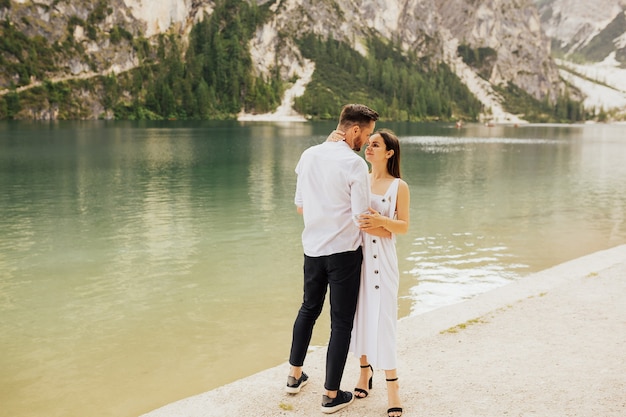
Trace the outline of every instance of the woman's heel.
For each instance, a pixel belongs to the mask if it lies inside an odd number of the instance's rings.
[[[392,407],[387,410],[387,412],[389,417],[397,417],[401,416],[403,412],[403,408],[401,407]],[[398,377],[394,378],[386,379],[387,382],[393,382],[398,381]],[[390,414],[394,413],[393,416]]]
[[[355,397],[358,399],[367,397],[369,393],[367,390],[361,388],[355,387],[354,391],[355,391]],[[372,389],[373,383],[373,375],[374,373],[373,368],[370,363],[367,365],[361,365],[360,368],[364,369],[369,367],[370,368],[372,372],[372,376],[370,376],[368,383],[368,389]],[[360,395],[356,395],[357,394],[362,394]]]
[[[372,389],[373,383],[373,376],[374,372],[373,368],[370,363],[369,365],[361,366],[359,367],[364,368],[370,367],[369,368],[371,369],[372,373],[371,377],[369,379],[368,385],[369,389]]]

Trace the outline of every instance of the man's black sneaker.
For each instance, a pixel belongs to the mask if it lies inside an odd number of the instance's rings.
[[[331,398],[323,394],[321,410],[323,413],[330,414],[338,411],[348,406],[354,400],[354,396],[349,392],[338,390],[336,398]]]
[[[307,384],[308,378],[307,374],[303,372],[299,380],[292,376],[288,376],[287,387],[286,385],[285,392],[293,394],[299,393],[302,387]]]

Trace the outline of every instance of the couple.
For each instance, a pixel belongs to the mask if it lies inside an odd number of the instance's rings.
[[[322,398],[321,412],[333,413],[347,406],[356,398],[365,398],[372,387],[374,367],[385,369],[390,417],[402,415],[396,371],[396,343],[397,297],[399,276],[394,234],[407,232],[409,221],[409,188],[400,178],[400,144],[392,132],[385,130],[373,133],[379,114],[365,105],[349,104],[342,109],[337,130],[328,137],[327,141],[304,151],[296,167],[297,179],[295,202],[299,213],[303,215],[305,227],[302,236],[304,252],[304,298],[294,324],[286,392],[296,394],[307,383],[308,377],[302,369],[315,322],[322,310],[327,288],[330,287],[331,329],[326,361],[325,393]],[[339,389],[349,350],[360,359],[361,374],[353,394]],[[368,144],[365,157],[372,167],[369,175],[366,162],[356,154],[364,144]]]

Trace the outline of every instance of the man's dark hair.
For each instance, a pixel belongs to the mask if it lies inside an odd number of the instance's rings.
[[[340,115],[339,124],[340,127],[347,128],[355,124],[356,124],[362,127],[373,121],[377,121],[380,115],[374,110],[362,104],[348,104],[343,107]]]

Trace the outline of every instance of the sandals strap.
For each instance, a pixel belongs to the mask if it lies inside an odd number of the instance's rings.
[[[387,382],[391,382],[399,380],[398,379],[398,377],[390,379],[386,379]]]
[[[372,366],[369,364],[367,365],[361,365],[360,368],[367,368]]]

